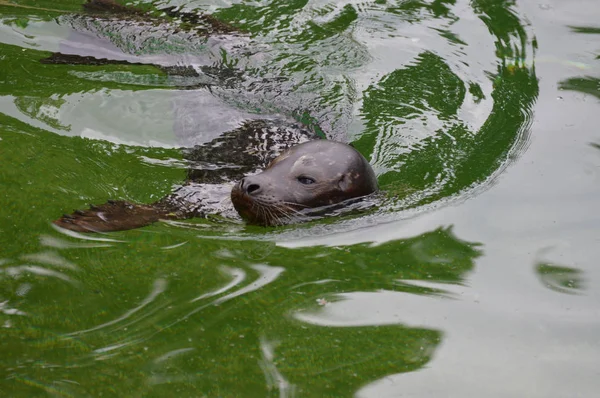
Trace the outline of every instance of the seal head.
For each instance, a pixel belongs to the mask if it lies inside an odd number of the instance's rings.
[[[248,223],[266,226],[283,225],[303,217],[302,211],[336,204],[351,199],[365,196],[377,191],[377,180],[374,172],[365,158],[356,150],[347,144],[325,140],[316,140],[294,146],[280,155],[261,173],[245,177],[234,186],[231,193],[231,199],[236,210]]]

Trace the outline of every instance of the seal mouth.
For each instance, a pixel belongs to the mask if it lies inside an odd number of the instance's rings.
[[[301,221],[305,218],[299,211],[303,206],[295,203],[279,202],[268,202],[263,200],[259,197],[253,197],[241,189],[241,184],[237,183],[233,188],[231,192],[231,199],[235,209],[242,218],[251,224],[263,226],[279,226]]]

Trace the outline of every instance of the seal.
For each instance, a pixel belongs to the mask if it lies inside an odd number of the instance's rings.
[[[303,219],[310,213],[304,210],[313,209],[337,204],[347,200],[366,196],[377,191],[377,180],[373,170],[367,161],[359,152],[349,145],[334,141],[318,140],[304,143],[293,147],[279,156],[260,174],[244,177],[233,188],[231,194],[232,203],[241,217],[252,224],[268,226],[280,225]]]
[[[273,226],[306,220],[316,215],[312,210],[343,203],[349,199],[360,198],[377,190],[376,176],[368,163],[351,145],[319,139],[326,135],[311,117],[303,114],[285,116],[275,115],[247,115],[239,127],[221,134],[210,142],[182,149],[184,158],[187,162],[187,180],[170,194],[158,201],[150,204],[138,204],[122,200],[112,201],[64,215],[53,223],[59,227],[78,232],[106,232],[132,229],[149,225],[159,220],[179,220],[218,214],[227,218],[235,218],[236,210],[248,223],[269,226]],[[136,27],[147,34],[146,24],[157,24],[157,35],[179,32],[179,28],[168,29],[170,20],[150,15],[139,9],[120,5],[112,0],[88,0],[84,8],[93,15],[74,15],[68,18],[74,30],[102,26],[106,33],[123,32],[122,25],[136,33]],[[152,65],[169,74],[194,79],[200,73],[214,77],[211,84],[220,87],[231,88],[245,78],[241,71],[232,70],[224,65],[213,66],[201,65],[197,68],[166,64]],[[167,17],[186,22],[186,26],[199,38],[216,33],[233,33],[234,29],[205,14],[192,15],[169,8]],[[41,62],[49,64],[92,65],[124,64],[128,65],[147,64],[148,60],[131,57],[124,59],[106,59],[97,54],[55,53]],[[183,145],[193,145],[197,140],[190,141],[181,136]],[[185,84],[186,89],[205,87],[195,87]]]
[[[167,196],[152,204],[138,204],[120,200],[90,206],[88,210],[77,210],[54,221],[59,227],[78,232],[104,232],[134,229],[149,225],[160,220],[178,220],[218,215],[233,219],[237,213],[250,224],[266,226],[275,226],[313,219],[325,207],[341,204],[350,199],[361,198],[377,191],[377,179],[369,163],[356,149],[344,143],[319,139],[315,133],[300,123],[287,120],[256,120],[246,122],[238,128],[228,132],[208,143],[184,150],[184,157],[188,162],[187,181]]]

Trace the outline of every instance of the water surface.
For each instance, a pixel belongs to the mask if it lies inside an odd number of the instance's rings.
[[[592,1],[561,2],[463,1],[270,1],[266,2],[176,1],[138,2],[152,12],[171,5],[209,13],[237,28],[242,34],[201,36],[170,21],[158,26],[81,16],[79,0],[0,2],[0,257],[1,393],[6,396],[234,396],[589,397],[597,395],[600,364],[599,259],[600,137],[598,130],[600,8]],[[158,224],[138,230],[99,235],[67,234],[52,227],[51,221],[67,211],[114,198],[146,203],[159,199],[186,178],[180,147],[207,142],[250,118],[289,116],[300,110],[314,119],[329,138],[353,143],[373,164],[386,199],[376,211],[269,230],[222,218]],[[107,65],[54,65],[40,62],[55,51],[124,62]],[[195,66],[199,76],[172,75],[159,66]]]

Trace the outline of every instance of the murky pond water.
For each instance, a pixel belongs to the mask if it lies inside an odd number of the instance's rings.
[[[0,0],[0,375],[1,396],[178,396],[593,397],[600,391],[600,149],[600,5],[593,0],[519,2],[496,0],[376,1],[163,1],[135,3],[161,21],[83,13],[80,0]],[[159,223],[137,230],[100,234],[66,233],[50,223],[65,212],[114,199],[143,203],[156,201],[184,182],[187,165],[180,149],[208,142],[250,119],[297,117],[301,114],[330,138],[351,143],[373,164],[384,196],[376,210],[277,228],[254,227],[225,217]],[[192,21],[159,15],[172,5],[189,12],[207,12],[235,33],[198,34]],[[46,62],[56,52],[101,60],[95,64]]]

